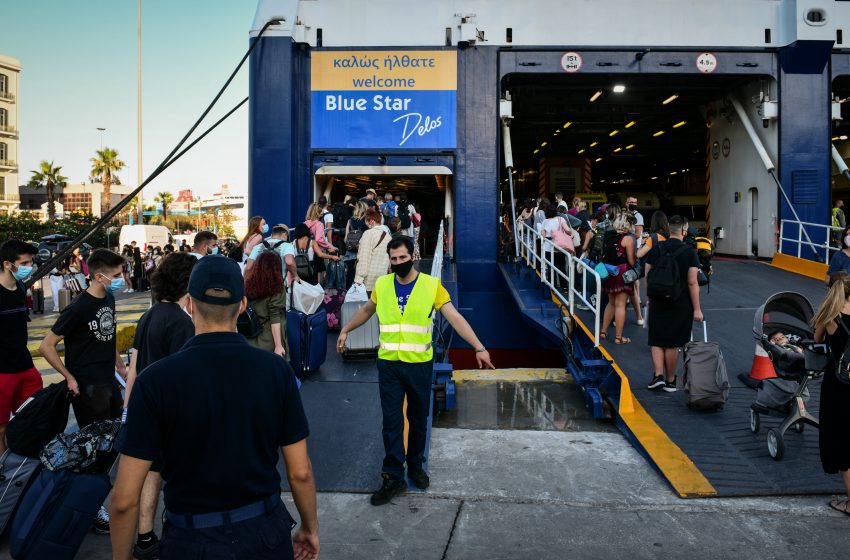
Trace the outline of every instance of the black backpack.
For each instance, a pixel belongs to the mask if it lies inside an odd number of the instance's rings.
[[[299,278],[304,281],[313,284],[317,283],[313,266],[313,264],[309,257],[308,249],[301,249],[296,246],[296,254],[294,258]]]
[[[615,232],[615,231],[611,225],[601,226],[603,225],[599,225],[594,229],[593,236],[588,251],[588,258],[592,261],[597,263],[602,262],[605,255],[605,243],[606,233]]]
[[[348,221],[352,215],[352,211],[351,207],[342,202],[338,202],[333,205],[332,213],[333,217],[333,229],[344,229]]]
[[[232,248],[228,253],[228,257],[234,260],[238,263],[241,263],[243,259],[243,248],[240,244]]]
[[[67,426],[69,415],[70,398],[66,380],[41,389],[23,403],[14,413],[7,426],[6,435],[8,448],[20,455],[31,458],[37,458],[42,448],[58,434],[63,432]]]
[[[669,247],[667,242],[663,242],[658,245],[659,257],[652,265],[650,273],[647,277],[647,295],[653,299],[671,301],[678,299],[684,290],[684,283],[681,276],[677,258],[680,254],[689,249],[688,245],[683,245],[674,251]]]
[[[400,227],[403,229],[408,229],[411,225],[411,219],[409,211],[409,208],[407,204],[402,204],[398,206],[397,214],[401,221]]]
[[[260,320],[252,306],[248,304],[244,312],[239,315],[237,321],[237,332],[248,338],[256,338],[262,333],[262,324]]]

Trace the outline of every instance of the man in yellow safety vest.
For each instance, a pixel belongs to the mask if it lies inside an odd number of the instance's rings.
[[[846,227],[846,221],[843,209],[844,204],[842,200],[836,198],[831,213],[831,224],[834,229],[832,231],[832,237],[836,246],[841,247],[842,245],[840,241],[843,229]]]
[[[342,353],[348,333],[365,323],[377,310],[380,327],[378,359],[379,385],[383,418],[382,432],[385,451],[382,487],[371,496],[372,505],[384,505],[405,489],[404,475],[406,462],[410,482],[424,490],[430,483],[423,466],[433,367],[432,330],[434,309],[440,311],[456,332],[474,349],[479,367],[494,368],[489,355],[466,320],[452,305],[448,293],[437,278],[417,271],[413,266],[414,245],[408,236],[396,236],[387,244],[392,273],[379,277],[370,298],[341,330],[336,349]],[[403,438],[403,400],[407,395],[407,416],[410,427],[406,456]]]

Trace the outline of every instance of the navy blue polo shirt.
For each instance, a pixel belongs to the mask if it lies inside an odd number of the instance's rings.
[[[306,439],[309,429],[292,369],[284,359],[270,352],[253,347],[238,333],[208,333],[196,336],[187,342],[180,352],[160,360],[145,369],[136,380],[128,407],[127,420],[119,447],[122,454],[149,461],[162,458],[165,506],[170,511],[181,514],[196,514],[231,510],[279,493],[281,480],[276,467],[280,455],[279,448]]]

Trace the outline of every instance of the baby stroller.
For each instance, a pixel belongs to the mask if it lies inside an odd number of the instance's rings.
[[[805,405],[809,395],[807,385],[811,379],[822,376],[828,360],[826,344],[815,344],[813,340],[814,334],[809,325],[814,314],[811,303],[803,295],[793,292],[781,292],[771,296],[755,313],[753,333],[759,344],[764,348],[776,371],[778,378],[764,380],[758,391],[757,401],[750,406],[750,428],[753,433],[758,433],[760,428],[760,415],[785,416],[779,427],[769,429],[767,433],[768,452],[773,459],[779,461],[784,457],[784,434],[792,425],[798,433],[802,432],[806,423],[819,428],[818,419],[809,413]],[[781,331],[803,349],[803,353],[771,343],[769,337],[774,331]]]

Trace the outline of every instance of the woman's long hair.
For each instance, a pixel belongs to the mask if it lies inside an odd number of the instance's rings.
[[[283,292],[282,260],[275,251],[266,251],[260,254],[253,266],[246,275],[245,282],[246,296],[251,300],[256,300],[271,296],[275,294]]]
[[[248,227],[248,231],[241,241],[239,245],[244,248],[247,242],[253,235],[258,234],[262,235],[261,224],[263,220],[263,216],[255,216],[250,219]]]
[[[321,206],[317,203],[311,203],[308,207],[307,212],[305,217],[305,221],[316,220],[320,219],[321,213]]]
[[[361,201],[357,201],[354,207],[353,216],[351,216],[355,219],[363,220],[366,212],[369,207],[369,205]]]
[[[650,232],[663,235],[666,239],[670,237],[668,221],[666,214],[662,210],[657,210],[652,214],[651,221]]]
[[[850,274],[844,271],[840,271],[829,276],[829,289],[825,298],[812,319],[812,325],[815,329],[824,327],[837,318],[838,318],[845,303],[850,295]]]

